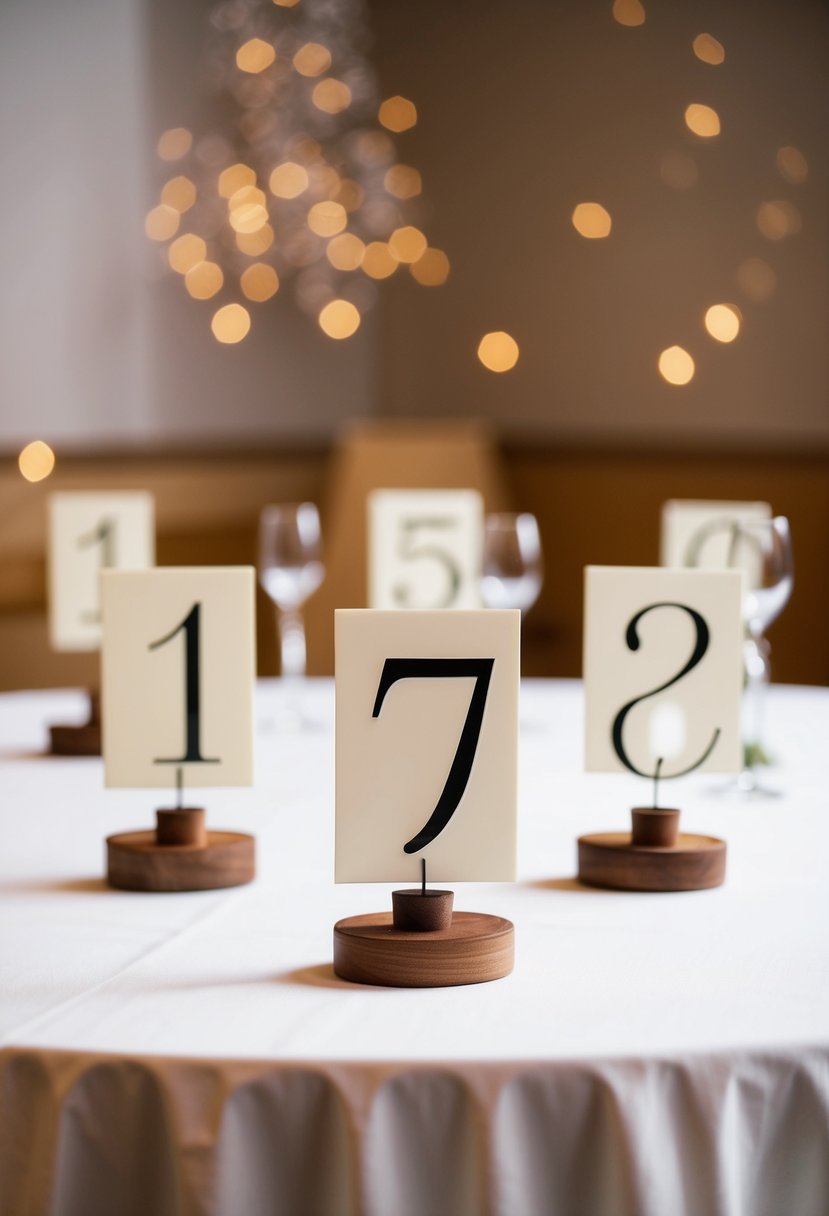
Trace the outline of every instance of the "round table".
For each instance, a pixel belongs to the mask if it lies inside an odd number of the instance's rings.
[[[334,921],[390,907],[390,887],[333,884],[333,683],[309,680],[304,696],[312,727],[290,734],[274,726],[282,696],[279,681],[263,681],[257,691],[257,779],[253,790],[212,790],[202,796],[211,826],[256,833],[259,875],[251,886],[221,891],[152,895],[109,890],[102,881],[105,835],[152,824],[158,792],[103,789],[101,760],[43,757],[48,723],[83,717],[84,699],[78,692],[17,693],[0,696],[2,930],[0,934],[0,1211],[16,1216],[81,1214],[369,1216],[585,1216],[824,1216],[829,1209],[829,809],[824,755],[829,737],[829,689],[772,688],[766,729],[779,765],[768,773],[783,795],[748,801],[722,791],[727,779],[694,775],[671,785],[686,828],[728,840],[726,885],[710,891],[639,895],[587,889],[575,882],[575,838],[586,832],[623,830],[644,790],[633,776],[584,774],[581,755],[582,690],[579,682],[525,681],[521,707],[518,883],[457,886],[455,908],[508,917],[516,926],[516,965],[509,978],[470,987],[408,990],[364,987],[337,980],[331,966]]]

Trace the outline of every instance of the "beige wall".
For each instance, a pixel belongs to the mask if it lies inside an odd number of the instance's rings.
[[[420,289],[403,271],[382,286],[380,307],[351,342],[331,342],[292,304],[289,287],[257,312],[253,334],[239,347],[219,347],[208,333],[209,304],[190,302],[177,279],[161,275],[162,254],[142,234],[142,218],[165,178],[153,152],[158,132],[180,122],[206,133],[224,117],[203,80],[210,6],[199,0],[86,0],[32,4],[11,0],[0,8],[0,134],[8,189],[0,202],[0,252],[5,275],[0,306],[0,449],[10,453],[35,435],[81,450],[121,443],[251,445],[261,438],[328,437],[343,419],[357,415],[485,415],[509,433],[601,442],[732,445],[828,445],[829,263],[826,116],[829,109],[829,9],[820,0],[647,3],[645,25],[626,29],[612,19],[610,0],[371,1],[372,55],[382,94],[400,92],[416,99],[420,123],[398,138],[399,155],[424,171],[423,223],[433,243],[448,250],[453,272],[444,289]],[[500,377],[484,370],[474,355],[481,334],[501,327],[513,333],[522,348],[517,369]],[[802,232],[778,243],[762,237],[754,224],[758,204],[777,197],[797,204]],[[724,299],[744,310],[743,332],[732,346],[717,345],[701,329],[704,308]],[[685,388],[668,387],[654,370],[658,351],[675,342],[687,347],[698,361],[696,379]],[[778,289],[763,305],[747,299],[734,278],[739,263],[760,255],[774,269]],[[613,216],[613,232],[605,241],[584,241],[569,224],[575,202],[600,200]],[[660,160],[670,150],[693,158],[699,182],[687,192],[672,190],[659,179]],[[686,131],[681,115],[691,100],[717,107],[723,134],[707,143]],[[783,181],[774,164],[782,144],[798,145],[809,161],[809,178],[799,187]],[[725,64],[712,68],[691,55],[691,40],[706,29],[726,48]]]
[[[432,0],[403,5],[376,0],[371,6],[383,89],[416,98],[420,117],[416,129],[400,139],[405,155],[421,169],[433,214],[427,225],[431,240],[448,251],[454,270],[445,289],[428,291],[392,279],[387,292],[380,346],[383,408],[391,412],[484,414],[508,432],[601,442],[779,446],[829,442],[829,344],[825,339],[829,302],[829,72],[829,7],[817,0],[647,3],[645,25],[626,29],[612,20],[610,0],[521,0],[509,4]],[[503,328],[518,340],[522,352],[516,370],[497,376],[482,369],[474,354],[481,334]],[[765,239],[754,224],[759,203],[787,199],[801,211],[802,232],[780,242]],[[737,265],[751,256],[764,258],[777,276],[777,291],[767,303],[752,303],[736,284]],[[743,331],[732,346],[717,344],[702,329],[707,306],[732,301],[743,311]],[[697,362],[696,378],[685,388],[668,386],[656,373],[657,354],[672,343],[687,347]],[[586,241],[572,229],[570,214],[579,201],[601,201],[612,215],[613,229],[607,240]],[[660,181],[660,160],[670,150],[693,158],[699,182],[687,191],[672,190]],[[722,116],[722,135],[706,142],[684,128],[683,111],[689,102],[708,103]],[[776,150],[790,143],[799,147],[809,161],[809,178],[800,186],[784,182],[775,165]],[[719,38],[727,53],[722,66],[707,66],[692,55],[691,40],[703,30]]]

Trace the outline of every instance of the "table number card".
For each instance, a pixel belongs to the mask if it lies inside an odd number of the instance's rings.
[[[106,571],[101,574],[103,611],[102,679],[105,780],[108,787],[174,787],[179,767],[188,787],[247,786],[253,779],[252,709],[255,668],[254,633],[255,571],[251,568],[191,567],[133,571]]]
[[[371,493],[368,502],[369,536],[369,605],[376,609],[417,609],[421,610],[474,609],[481,607],[480,587],[483,539],[483,503],[480,494],[473,490],[381,490]]]
[[[586,769],[593,771],[629,770],[643,776],[653,776],[658,759],[662,760],[661,776],[667,778],[697,769],[719,772],[737,772],[743,763],[739,721],[743,674],[741,605],[743,574],[738,571],[709,572],[627,567],[587,567],[585,585],[585,623]]]
[[[751,585],[755,587],[760,580],[762,566],[761,556],[749,535],[740,534],[740,529],[757,522],[770,519],[772,515],[770,504],[763,502],[684,500],[669,500],[662,507],[660,561],[661,566],[709,569],[744,569]]]
[[[154,565],[154,506],[152,494],[144,492],[60,492],[49,498],[49,616],[51,644],[58,651],[96,650],[101,644],[101,607],[99,581],[100,572],[106,568],[146,568]]]
[[[427,858],[429,881],[509,881],[515,878],[517,736],[520,613],[514,610],[418,612],[412,613],[341,609],[336,614],[336,882],[418,881],[420,857]]]

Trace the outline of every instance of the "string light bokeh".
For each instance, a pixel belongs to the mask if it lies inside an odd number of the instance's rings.
[[[224,127],[199,136],[184,127],[169,127],[158,138],[157,155],[170,173],[145,221],[146,235],[165,249],[166,262],[194,301],[212,301],[209,322],[215,340],[228,346],[242,342],[258,318],[254,314],[290,281],[296,301],[330,339],[343,340],[357,333],[364,315],[375,305],[380,281],[403,273],[421,287],[439,287],[447,281],[451,269],[446,251],[430,246],[422,225],[422,181],[420,172],[398,156],[395,140],[417,125],[416,104],[400,94],[380,99],[365,52],[366,33],[360,0],[224,0],[209,15],[215,41],[208,64],[214,86],[226,99],[230,116]]]
[[[769,242],[780,242],[799,233],[802,227],[801,210],[789,199],[762,200],[757,206],[754,219],[757,232]],[[761,257],[753,256],[743,260],[735,272],[735,283],[751,303],[763,303],[772,297],[777,285],[777,277],[772,267]],[[716,343],[727,345],[735,341],[741,332],[744,319],[740,310],[734,303],[715,303],[703,311],[703,329]],[[658,174],[664,184],[675,191],[690,191],[698,184],[699,172],[695,159],[687,152],[669,150],[662,155]],[[701,147],[718,139],[724,133],[720,113],[706,102],[695,100],[685,105],[682,115],[685,127],[699,142]],[[662,350],[656,359],[656,367],[666,383],[675,386],[688,385],[695,376],[696,362],[690,351],[677,343]],[[611,215],[600,203],[586,202],[577,204],[571,216],[572,227],[585,239],[608,238],[612,229]],[[782,179],[790,185],[801,186],[809,176],[808,162],[801,150],[786,144],[777,150],[774,163]],[[709,32],[702,32],[693,39],[691,49],[694,56],[707,67],[719,67],[726,62],[726,47]],[[622,26],[636,28],[646,24],[647,10],[640,0],[614,0],[611,10],[613,19]]]

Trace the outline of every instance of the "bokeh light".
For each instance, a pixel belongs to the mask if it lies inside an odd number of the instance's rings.
[[[292,8],[299,4],[301,0],[273,0],[273,3],[279,7],[288,8]]]
[[[762,203],[758,208],[756,215],[756,225],[761,234],[769,240],[778,241],[795,234],[800,231],[802,224],[800,213],[793,204],[785,200],[776,200]]]
[[[236,65],[242,71],[249,74],[257,74],[263,71],[275,61],[276,55],[274,47],[269,43],[258,37],[249,40],[239,47],[236,54]]]
[[[698,59],[710,65],[719,65],[723,63],[725,58],[725,51],[723,46],[718,40],[708,33],[702,33],[697,35],[692,44],[693,52]]]
[[[572,213],[571,220],[574,227],[579,234],[588,239],[599,239],[607,237],[611,231],[612,223],[610,214],[601,204],[593,202],[585,202],[577,205]]]
[[[330,67],[332,62],[331,54],[327,48],[317,42],[308,42],[298,49],[293,58],[293,66],[298,73],[307,77],[316,77],[327,71]]]
[[[639,0],[614,0],[612,11],[613,18],[621,25],[631,27],[641,26],[646,21],[646,14],[643,6]]]
[[[365,246],[363,241],[355,235],[350,233],[343,233],[342,235],[336,236],[329,242],[326,251],[326,256],[330,264],[336,269],[343,271],[354,271],[360,267],[365,253]]]
[[[477,354],[480,361],[488,370],[499,373],[506,372],[515,366],[519,357],[519,348],[517,343],[511,335],[504,331],[494,331],[485,334],[478,345]]]
[[[737,271],[736,277],[738,285],[746,297],[754,302],[760,303],[768,301],[776,290],[777,282],[777,277],[773,269],[762,258],[752,257],[742,262]]]
[[[165,204],[159,204],[148,213],[145,219],[145,232],[150,239],[160,242],[170,239],[178,230],[180,223],[180,215],[177,210]]]
[[[204,300],[212,298],[223,286],[224,279],[223,272],[218,264],[206,260],[196,264],[185,273],[185,287],[191,297],[195,299]]]
[[[385,189],[396,198],[405,199],[415,197],[421,193],[422,185],[420,173],[416,169],[403,164],[395,164],[388,169],[384,178]]]
[[[184,157],[190,150],[193,140],[193,136],[187,128],[178,127],[165,130],[159,138],[157,144],[157,153],[160,159],[167,161],[175,161]]]
[[[250,300],[256,302],[265,302],[278,292],[279,281],[276,271],[266,263],[258,262],[246,268],[240,277],[240,284],[243,294]]]
[[[319,81],[312,91],[312,103],[320,110],[326,113],[334,115],[343,111],[351,104],[352,96],[350,88],[342,81],[330,77]]]
[[[713,108],[707,105],[698,103],[692,103],[685,110],[685,122],[688,128],[696,135],[703,138],[712,138],[720,134],[721,126],[719,115]]]
[[[349,301],[342,299],[334,299],[323,307],[318,318],[320,327],[327,336],[340,340],[352,336],[360,326],[361,318],[358,309]]]
[[[161,193],[161,203],[171,207],[180,213],[184,213],[192,207],[196,201],[197,193],[195,184],[186,176],[178,176],[166,182]]]
[[[778,149],[776,156],[776,164],[779,171],[786,180],[793,184],[801,184],[807,179],[809,171],[805,156],[795,147],[788,145]]]
[[[205,241],[200,237],[192,233],[186,233],[174,240],[168,250],[168,261],[171,268],[178,273],[184,275],[193,267],[206,258],[207,250]]]
[[[236,245],[239,251],[249,256],[260,256],[273,246],[275,237],[274,231],[270,224],[267,223],[253,233],[247,233],[235,232]]]
[[[670,384],[680,386],[689,383],[693,377],[695,372],[694,360],[686,350],[678,345],[674,345],[662,351],[658,359],[658,369],[663,378]]]
[[[42,441],[37,440],[29,443],[23,448],[18,457],[18,466],[23,477],[28,481],[33,483],[43,480],[51,474],[55,465],[55,455],[49,445]]]
[[[400,133],[415,126],[417,121],[417,111],[413,102],[397,94],[383,101],[379,108],[378,117],[382,126],[395,133]]]
[[[248,311],[241,305],[237,303],[231,303],[217,310],[211,321],[211,328],[215,338],[222,344],[234,344],[243,340],[249,332],[251,323]]]
[[[414,263],[422,256],[426,249],[428,244],[426,236],[417,228],[413,226],[404,226],[394,230],[388,240],[389,251],[399,262],[408,263]]]
[[[218,192],[223,198],[230,199],[238,190],[247,185],[256,185],[256,173],[251,167],[242,163],[235,163],[221,172],[218,179]]]
[[[734,304],[717,304],[708,308],[705,314],[704,321],[705,328],[711,337],[722,343],[730,343],[738,336],[741,325],[741,318],[739,310]]]
[[[440,286],[447,280],[450,270],[450,264],[449,259],[445,252],[439,249],[429,247],[423,254],[410,268],[411,273],[417,282],[423,286]]]
[[[399,262],[391,253],[386,243],[381,241],[373,241],[366,246],[361,265],[362,271],[368,276],[377,280],[385,279],[394,273],[397,269]]]
[[[309,210],[307,218],[308,225],[312,232],[320,236],[327,237],[334,236],[343,231],[347,222],[347,215],[344,207],[336,201],[326,200],[314,204]]]
[[[309,178],[308,173],[304,166],[292,161],[287,161],[275,167],[270,176],[269,181],[270,190],[275,196],[286,199],[291,199],[297,197],[307,189],[309,184]]]
[[[231,196],[228,202],[229,213],[228,218],[230,224],[236,233],[251,234],[256,232],[268,222],[268,214],[265,193],[256,187],[249,185],[242,187]]]

